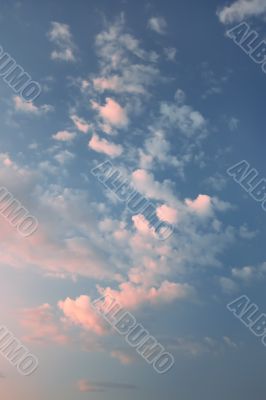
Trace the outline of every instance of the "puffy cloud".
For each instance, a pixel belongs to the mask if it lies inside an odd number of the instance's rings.
[[[207,216],[211,214],[212,210],[211,197],[207,195],[205,195],[199,194],[197,198],[195,200],[187,199],[186,198],[185,202],[190,209],[199,215],[203,216]]]
[[[149,226],[149,222],[143,215],[139,214],[138,215],[134,215],[132,218],[134,225],[138,231],[139,232],[144,235],[153,235],[154,233],[154,229]]]
[[[148,22],[148,27],[152,30],[158,33],[159,34],[165,34],[166,32],[167,25],[166,20],[162,17],[151,17]]]
[[[232,269],[232,276],[238,278],[242,279],[243,280],[247,280],[247,281],[253,278],[256,273],[256,269],[254,267],[250,266],[246,266],[244,267],[239,269],[235,268]]]
[[[256,16],[262,16],[266,14],[266,5],[265,0],[238,0],[227,6],[223,8],[219,9],[217,13],[221,22],[225,24],[230,23],[242,21],[246,18]]]
[[[246,266],[239,268],[232,268],[231,274],[232,273],[233,278],[244,281],[247,283],[249,283],[257,279],[260,280],[260,279],[264,279],[266,276],[266,262],[264,262],[256,266]]]
[[[59,131],[55,134],[52,136],[54,140],[66,142],[71,141],[75,138],[76,134],[72,132],[70,132],[66,130],[62,131]]]
[[[183,299],[194,296],[194,289],[190,285],[186,284],[176,283],[167,281],[163,281],[158,288],[155,287],[147,288],[143,286],[138,286],[134,285],[130,282],[124,282],[119,285],[119,290],[114,290],[109,287],[105,289],[99,289],[105,296],[109,296],[114,299],[123,307],[127,309],[135,309],[141,306],[146,303],[155,305],[167,303],[170,303],[178,299]]]
[[[103,107],[94,101],[91,102],[93,109],[96,109],[99,113],[102,119],[107,122],[111,125],[117,127],[124,127],[128,125],[128,119],[126,111],[120,105],[120,104],[111,98],[107,97],[109,98],[106,98],[106,103]]]
[[[110,142],[105,139],[100,139],[98,135],[94,133],[88,144],[89,147],[93,150],[97,152],[106,154],[112,158],[114,158],[122,154],[123,150],[122,146],[118,144],[115,144]]]
[[[69,25],[62,23],[56,22],[52,22],[51,27],[48,33],[48,37],[51,42],[56,45],[56,49],[52,51],[51,55],[51,59],[69,62],[76,62],[76,47],[73,41],[72,36]]]
[[[164,204],[160,206],[159,206],[156,211],[157,215],[160,220],[165,221],[171,224],[175,224],[176,223],[178,219],[178,215],[177,210]]]
[[[155,181],[155,180],[152,174],[143,169],[137,169],[132,174],[132,180],[134,185],[139,192],[149,198],[158,200],[162,200],[168,202],[175,202],[175,198],[172,192],[171,185],[169,181],[165,181],[162,183]]]
[[[166,138],[165,133],[161,130],[153,130],[151,136],[146,139],[144,145],[144,150],[140,149],[139,150],[140,164],[141,168],[147,169],[151,169],[156,161],[158,166],[162,167],[163,164],[170,165],[179,168],[182,172],[183,168],[183,161],[172,155],[171,154],[171,147],[170,143]]]
[[[83,295],[73,300],[68,298],[63,301],[59,301],[58,304],[59,307],[63,312],[68,321],[76,325],[78,325],[89,331],[90,331],[98,335],[104,335],[107,331],[101,316],[99,316],[91,304],[90,297]]]

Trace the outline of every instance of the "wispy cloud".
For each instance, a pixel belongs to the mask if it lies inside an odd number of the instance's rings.
[[[148,27],[152,30],[158,33],[159,34],[165,34],[166,32],[167,24],[166,20],[162,17],[151,17],[148,22]]]
[[[56,48],[52,51],[51,55],[51,59],[69,62],[73,62],[77,61],[77,50],[76,46],[73,41],[72,34],[71,34],[69,25],[63,23],[55,22],[51,22],[51,27],[48,33],[48,37],[50,41],[54,44]]]

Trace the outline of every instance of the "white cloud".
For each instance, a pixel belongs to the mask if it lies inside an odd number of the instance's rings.
[[[163,102],[161,104],[160,110],[164,123],[168,123],[172,125],[177,127],[185,136],[189,137],[195,135],[196,133],[200,134],[206,132],[206,128],[207,122],[203,116],[199,111],[194,110],[191,106],[184,104],[185,99],[185,95],[183,91],[179,89],[175,95],[176,103],[178,104],[173,103]]]
[[[167,25],[166,20],[162,17],[151,17],[148,22],[148,27],[152,30],[158,33],[159,34],[165,34],[166,32]]]
[[[54,157],[57,162],[62,165],[74,159],[75,157],[75,155],[67,150],[62,150],[64,151],[61,151],[57,154]]]
[[[64,61],[71,62],[76,62],[76,47],[73,41],[72,36],[69,25],[63,23],[55,22],[51,22],[51,28],[48,33],[48,37],[51,42],[56,46],[56,49],[52,51],[51,55],[51,59]]]
[[[167,60],[172,61],[174,61],[176,56],[177,51],[176,48],[172,47],[166,47],[168,48],[164,48],[164,52]]]
[[[217,13],[221,22],[225,24],[229,23],[238,22],[250,17],[262,16],[266,15],[266,4],[265,0],[237,0],[230,5],[226,6],[218,11]]]

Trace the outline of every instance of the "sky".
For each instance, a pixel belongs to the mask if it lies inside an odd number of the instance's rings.
[[[246,175],[249,168],[232,168],[241,162],[256,170],[256,183],[265,178],[266,75],[259,62],[255,62],[237,41],[254,31],[258,46],[266,37],[266,0],[150,0],[134,0],[18,1],[2,0],[0,14],[0,46],[41,88],[39,96],[28,101],[3,79],[2,57],[0,53],[0,115],[1,121],[0,182],[37,222],[36,231],[24,237],[2,212],[4,204],[0,197],[0,316],[0,326],[6,326],[38,359],[38,369],[29,376],[24,376],[0,353],[0,397],[7,400],[74,400],[85,399],[106,400],[161,399],[178,400],[263,400],[266,388],[264,373],[266,350],[260,339],[229,310],[227,305],[244,294],[258,307],[260,314],[266,313],[265,289],[266,273],[265,234],[266,208],[238,183]],[[164,374],[158,374],[93,307],[93,300],[109,294],[146,329],[175,359],[173,367]],[[171,227],[172,235],[162,238],[140,208],[134,212],[91,171],[108,162],[154,210],[156,221]]]

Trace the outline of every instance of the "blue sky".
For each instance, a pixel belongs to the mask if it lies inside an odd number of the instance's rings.
[[[265,294],[266,263],[265,254],[265,210],[225,171],[243,159],[258,171],[258,179],[266,178],[265,155],[265,73],[234,41],[226,36],[226,31],[244,21],[265,40],[266,1],[255,0],[217,1],[168,0],[164,1],[30,1],[12,2],[3,0],[0,15],[1,46],[42,88],[40,96],[32,102],[26,102],[0,78],[0,115],[1,119],[0,182],[38,221],[38,230],[26,239],[1,215],[0,322],[11,330],[39,359],[39,368],[30,377],[24,377],[0,354],[1,390],[5,399],[16,400],[55,398],[59,400],[88,399],[103,400],[138,399],[219,400],[262,400],[265,389],[264,368],[265,346],[225,306],[244,293],[266,313]],[[91,302],[105,292],[111,295],[143,325],[175,358],[175,365],[167,374],[159,375],[117,334],[95,312]],[[171,225],[175,232],[166,240],[160,241],[141,210],[134,214],[89,171],[107,160],[132,184],[135,190],[154,206],[157,219]]]

